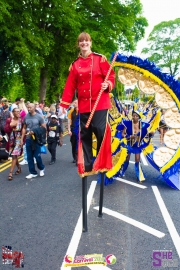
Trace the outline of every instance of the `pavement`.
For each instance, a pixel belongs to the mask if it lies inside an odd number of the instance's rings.
[[[77,172],[77,167],[72,162],[71,147],[68,136],[64,136],[63,147],[57,147],[57,160],[55,164],[49,165],[50,153],[42,156],[46,168],[44,177],[39,176],[30,180],[24,179],[29,173],[27,165],[22,166],[22,173],[14,177],[12,182],[7,180],[9,169],[8,164],[0,164],[0,236],[1,246],[12,246],[13,251],[22,251],[24,255],[24,269],[29,270],[49,270],[72,269],[68,267],[64,267],[64,258],[67,254],[71,257],[88,254],[101,254],[105,257],[112,253],[116,258],[116,264],[75,267],[73,269],[126,270],[173,269],[180,269],[180,192],[169,187],[159,176],[158,172],[150,166],[144,157],[142,157],[142,166],[146,176],[146,181],[141,184],[137,183],[134,168],[133,157],[124,178],[119,178],[112,184],[104,188],[104,205],[102,218],[98,218],[98,210],[100,186],[97,182],[97,175],[88,177],[88,232],[82,233],[81,205],[82,195],[82,181]],[[0,269],[13,269],[12,266],[0,264]],[[172,254],[173,260],[169,258],[167,254]],[[156,249],[159,253],[155,254]]]

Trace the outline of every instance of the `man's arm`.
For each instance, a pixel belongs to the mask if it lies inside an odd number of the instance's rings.
[[[47,124],[43,123],[42,122],[41,127],[45,127],[43,128],[47,129],[46,125]]]
[[[47,127],[43,117],[41,116],[40,115],[39,123],[40,127],[45,127],[43,128],[47,129]]]

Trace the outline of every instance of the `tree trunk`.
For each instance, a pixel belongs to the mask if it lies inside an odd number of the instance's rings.
[[[47,83],[47,73],[48,73],[46,68],[45,67],[41,69],[40,74],[40,84],[39,93],[40,95],[39,102],[41,102],[41,103],[45,101],[46,97]]]

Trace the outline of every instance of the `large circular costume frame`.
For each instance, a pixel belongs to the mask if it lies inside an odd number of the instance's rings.
[[[165,138],[166,142],[164,147],[158,148],[153,146],[153,143],[147,146],[143,151],[151,165],[160,172],[165,182],[173,188],[180,190],[180,180],[179,176],[180,162],[180,95],[180,82],[168,74],[162,73],[159,68],[156,67],[154,63],[148,61],[147,59],[143,60],[140,58],[133,56],[126,56],[119,53],[113,67],[119,67],[118,75],[118,79],[125,85],[131,86],[136,84],[141,91],[148,95],[155,95],[155,100],[158,107],[167,110],[164,117],[166,125],[170,128]],[[124,161],[122,158],[126,153],[116,153],[118,143],[116,143],[117,138],[114,136],[112,144],[112,154],[114,150],[115,155],[113,155],[113,169],[105,174],[108,179],[109,179],[117,175],[119,168]],[[112,126],[112,138],[115,134],[116,123],[119,121],[118,118],[113,122],[114,128]],[[173,151],[171,146],[173,142]],[[110,57],[113,58],[114,54]],[[120,155],[122,155],[120,159]],[[162,155],[166,155],[166,157]]]

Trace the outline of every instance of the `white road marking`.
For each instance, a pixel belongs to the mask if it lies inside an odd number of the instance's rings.
[[[180,237],[176,229],[169,213],[167,209],[159,191],[157,187],[156,186],[152,186],[153,191],[155,196],[160,209],[165,222],[172,239],[176,249],[179,256],[180,258]]]
[[[135,220],[119,213],[111,210],[107,208],[103,207],[103,213],[105,213],[109,215],[119,219],[128,223],[136,227],[153,235],[159,238],[161,238],[165,236],[165,234],[149,226]],[[99,207],[94,207],[94,209],[99,210]]]
[[[142,189],[148,188],[147,187],[141,184],[134,183],[130,181],[117,177],[113,178],[119,181],[123,182],[130,185],[135,186]]]
[[[142,161],[145,166],[148,166],[148,164],[145,157],[143,153],[140,154],[141,158]],[[135,162],[133,161],[129,161],[130,163],[135,164]]]
[[[133,161],[129,161],[130,163],[135,164],[135,162]]]
[[[81,237],[82,231],[82,210],[81,212],[78,220],[72,237],[70,242],[69,246],[65,255],[69,255],[70,256],[75,257],[75,256],[78,246]],[[96,187],[97,181],[92,181],[92,182],[89,189],[87,197],[87,212],[88,212],[90,207],[91,201],[93,197],[94,192]],[[65,267],[64,264],[65,264],[63,261],[61,268],[59,269],[71,269],[71,267]]]
[[[148,166],[148,164],[145,157],[143,153],[140,154],[141,158],[142,161],[145,166]]]

